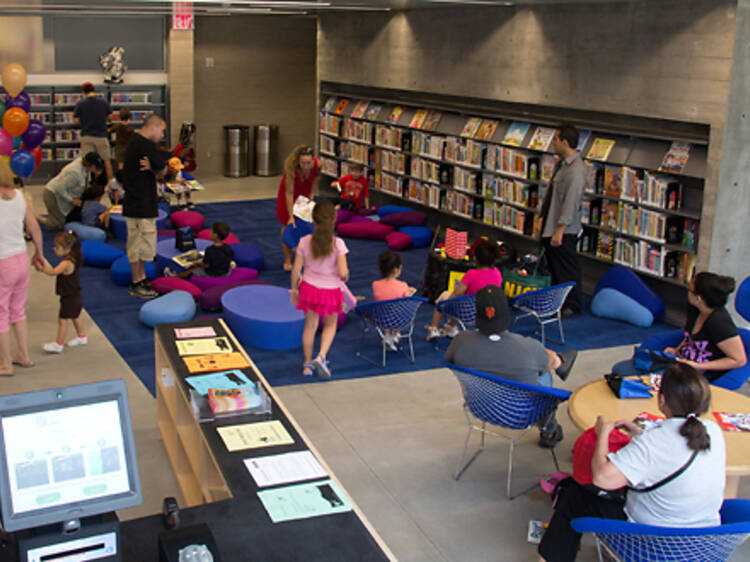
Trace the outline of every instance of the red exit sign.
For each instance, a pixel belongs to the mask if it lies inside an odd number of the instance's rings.
[[[194,19],[192,6],[192,2],[173,2],[173,10],[172,29],[179,30],[190,30],[194,29]]]

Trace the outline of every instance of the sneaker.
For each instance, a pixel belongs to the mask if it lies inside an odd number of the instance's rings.
[[[74,338],[67,342],[67,346],[72,347],[74,347],[87,344],[87,336],[78,336]]]
[[[555,429],[554,433],[546,433],[540,431],[540,437],[538,443],[539,447],[544,448],[550,449],[555,447],[557,443],[563,439],[563,432],[562,427],[558,424]]]
[[[427,327],[428,333],[425,340],[429,341],[433,341],[439,339],[441,336],[441,332],[437,327],[433,326],[429,326]]]
[[[160,294],[142,284],[137,284],[136,288],[134,293],[130,294],[139,298],[147,299],[157,298]]]
[[[130,296],[138,296],[138,292],[139,285],[131,282],[128,288],[128,292]]]
[[[331,373],[328,361],[324,357],[318,356],[313,360],[312,364],[316,371],[319,377],[327,379],[331,379]]]
[[[451,338],[451,339],[458,335],[460,331],[458,327],[454,325],[453,325],[444,329],[442,333],[445,337]]]
[[[578,352],[574,349],[570,349],[558,354],[561,361],[561,364],[555,371],[561,380],[565,381],[569,375],[576,360]]]
[[[165,267],[163,271],[163,275],[166,277],[173,277],[177,275],[177,273],[170,268],[169,267]]]
[[[394,339],[394,336],[390,335],[384,335],[383,337],[383,341],[387,348],[393,351],[397,351],[398,349],[396,343]]]
[[[52,342],[41,345],[43,350],[48,353],[54,353],[58,354],[63,352],[64,346],[56,342]]]
[[[145,278],[139,282],[139,285],[143,286],[150,290],[151,288],[151,279],[150,279],[146,277],[147,278]]]

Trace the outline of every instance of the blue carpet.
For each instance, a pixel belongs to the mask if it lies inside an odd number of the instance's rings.
[[[107,269],[83,267],[81,271],[82,294],[86,310],[116,349],[152,394],[155,392],[153,330],[141,324],[138,319],[138,312],[144,301],[129,296],[125,287],[114,285]],[[279,243],[279,226],[275,218],[275,200],[198,204],[195,209],[204,215],[207,226],[218,220],[226,221],[240,240],[255,242],[264,253],[265,267],[258,277],[269,284],[288,287],[290,280],[289,273],[282,270],[283,257]],[[414,339],[416,364],[412,365],[401,353],[389,353],[385,370],[354,356],[361,342],[361,321],[353,312],[337,335],[329,355],[334,379],[358,378],[439,367],[443,354],[424,339],[424,326],[430,322],[432,306],[428,304],[422,306],[418,315]],[[567,345],[561,346],[550,342],[549,347],[559,350],[570,347],[582,350],[638,343],[650,335],[671,329],[670,325],[659,322],[646,329],[615,321],[594,317],[588,312],[580,317],[563,321]],[[354,294],[372,298],[371,282],[379,277],[377,255],[386,248],[385,242],[347,239],[350,276],[349,287]],[[270,383],[276,386],[320,381],[301,376],[302,348],[283,352],[247,348],[248,352]],[[424,248],[403,250],[404,265],[402,279],[412,286],[419,286],[429,250]],[[374,359],[379,355],[379,344],[371,334],[362,351]],[[54,265],[58,260],[52,249],[53,233],[45,232],[45,256]],[[534,330],[532,321],[524,320],[516,326],[517,330],[530,336]],[[124,248],[124,241],[112,240],[111,245]],[[444,350],[449,340],[442,340],[438,345]],[[554,336],[554,327],[548,333]]]

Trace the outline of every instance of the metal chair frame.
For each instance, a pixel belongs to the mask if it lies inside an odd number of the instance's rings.
[[[530,316],[534,317],[539,322],[541,334],[541,343],[545,345],[545,324],[557,322],[560,336],[560,343],[565,343],[564,336],[561,311],[568,294],[575,285],[575,282],[567,282],[561,284],[524,293],[514,298],[511,302],[511,307],[523,312],[513,317],[512,327],[517,320]]]

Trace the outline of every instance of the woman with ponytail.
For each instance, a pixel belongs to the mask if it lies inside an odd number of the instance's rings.
[[[599,496],[573,482],[562,490],[552,519],[539,547],[540,561],[574,561],[577,554],[581,536],[569,526],[572,519],[587,516],[629,520],[641,524],[671,527],[700,527],[720,525],[719,510],[722,504],[725,481],[726,450],[721,430],[715,422],[701,418],[709,409],[711,393],[708,381],[696,369],[684,363],[676,363],[666,367],[658,397],[658,407],[667,419],[659,425],[645,431],[628,419],[610,423],[601,415],[596,422],[597,441],[592,462],[593,484],[603,490],[627,489],[625,503]],[[632,438],[629,444],[614,453],[609,453],[609,436],[613,430],[622,430]]]
[[[313,211],[314,232],[300,239],[291,275],[291,286],[292,302],[297,309],[305,311],[305,323],[302,341],[304,354],[303,375],[312,376],[314,369],[321,378],[330,378],[331,374],[326,356],[336,335],[338,316],[342,311],[343,301],[342,285],[348,280],[349,274],[346,258],[348,250],[343,240],[334,235],[336,211],[332,202],[325,200],[316,204]],[[322,317],[322,329],[319,354],[313,360],[313,350],[315,334]],[[300,276],[304,267],[304,274]]]

